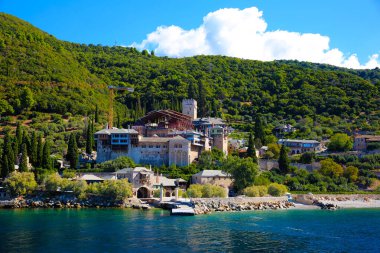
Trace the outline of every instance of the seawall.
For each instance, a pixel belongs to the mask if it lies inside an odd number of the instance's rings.
[[[304,204],[309,205],[320,203],[325,204],[331,204],[336,206],[339,208],[380,208],[380,194],[293,194],[293,199],[297,202]]]
[[[286,209],[295,205],[289,202],[288,201],[287,197],[256,197],[234,198],[198,198],[192,199],[194,207],[195,214],[207,214],[213,212],[236,211],[261,210],[267,210]]]

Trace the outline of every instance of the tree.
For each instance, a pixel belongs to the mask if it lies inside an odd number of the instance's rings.
[[[252,133],[250,133],[249,136],[248,142],[247,157],[249,157],[253,159],[253,161],[257,163],[258,162],[256,154],[256,150],[255,148],[254,141]]]
[[[270,143],[266,146],[268,146],[268,148],[264,155],[264,157],[268,158],[277,159],[278,159],[280,155],[280,151],[281,149],[279,144],[275,143]]]
[[[27,131],[25,129],[23,132],[23,138],[22,143],[25,143],[27,148],[27,153],[29,157],[31,156],[32,152],[31,140]]]
[[[342,166],[335,162],[330,158],[323,160],[319,163],[321,163],[321,167],[319,170],[319,171],[322,175],[327,176],[332,178],[336,178],[340,176],[342,176],[344,171]]]
[[[113,160],[107,161],[96,165],[96,169],[97,168],[105,172],[112,172],[126,168],[133,168],[136,166],[132,159],[128,157],[122,156]]]
[[[97,103],[96,105],[95,114],[94,121],[95,119],[95,123],[99,123],[99,111]]]
[[[75,169],[77,165],[78,161],[78,150],[76,138],[75,134],[72,133],[70,136],[68,146],[68,150],[67,155],[66,157],[70,164],[71,169]]]
[[[306,164],[310,164],[314,161],[316,156],[315,153],[316,152],[306,152],[302,154],[300,158],[300,163]]]
[[[206,151],[202,152],[198,159],[198,161],[197,168],[200,170],[210,170],[215,169],[222,164],[222,162],[224,159],[224,153],[220,150],[216,148],[214,148],[210,151]]]
[[[255,140],[257,140],[258,144],[259,142],[263,145],[266,145],[266,142],[264,128],[261,116],[257,116],[256,119],[254,128],[254,132]],[[262,146],[258,147],[259,148]]]
[[[37,147],[37,154],[36,161],[35,163],[37,167],[41,166],[42,162],[43,150],[43,146],[44,146],[43,144],[42,135],[40,135],[38,136]]]
[[[22,109],[28,111],[34,106],[35,102],[32,91],[27,87],[25,88],[24,88],[22,92],[20,97],[20,101],[22,106]]]
[[[273,183],[268,186],[268,193],[273,196],[283,196],[288,190],[286,186],[281,184],[275,183]]]
[[[188,88],[187,97],[190,99],[196,99],[198,97],[197,92],[197,90],[193,82],[190,82]]]
[[[101,195],[111,199],[111,200],[116,201],[121,201],[128,197],[132,197],[132,186],[128,181],[128,179],[123,179],[119,180],[106,180],[99,184],[98,185],[100,189],[98,191]]]
[[[10,134],[7,132],[4,139],[3,149],[1,163],[2,161],[2,167],[1,176],[4,178],[8,176],[8,174],[14,171],[15,160],[15,156],[12,147],[12,143]]]
[[[198,105],[200,117],[206,117],[207,115],[207,96],[208,92],[203,81],[199,80],[198,85]]]
[[[328,149],[332,151],[347,151],[352,149],[353,147],[353,143],[350,137],[346,134],[341,133],[337,133],[331,137],[330,142],[328,145]]]
[[[50,142],[47,140],[46,140],[43,147],[43,151],[41,163],[41,167],[48,170],[52,168],[51,160],[50,155],[51,155]]]
[[[231,169],[231,173],[234,180],[234,186],[238,192],[242,191],[244,189],[254,184],[255,177],[258,173],[258,165],[251,159],[253,158],[248,158],[242,159],[237,157],[233,157],[229,162],[230,162]]]
[[[91,154],[93,149],[93,129],[92,125],[93,125],[91,120],[88,121],[88,122],[86,134],[86,152],[87,154]]]
[[[278,160],[279,168],[282,173],[282,174],[286,174],[290,172],[290,164],[286,147],[284,146],[286,145],[282,145],[280,151],[279,159]]]
[[[198,162],[197,166],[199,170],[209,170],[214,169],[214,161],[212,155],[210,151],[203,151],[199,156],[198,158]]]
[[[23,132],[20,122],[17,123],[16,132],[16,139],[17,145],[20,149],[16,151],[17,155],[19,152],[17,152],[21,150],[21,148],[21,147],[23,139]]]
[[[14,113],[14,110],[12,106],[5,100],[4,99],[0,99],[0,118],[1,120],[1,116],[6,113]]]
[[[35,181],[34,174],[30,172],[14,172],[9,175],[9,177],[5,179],[4,184],[7,190],[13,196],[17,196],[24,195],[28,193],[30,193],[37,188],[37,182]]]
[[[27,150],[27,146],[24,142],[21,147],[21,150],[22,154],[21,159],[19,165],[19,172],[27,172],[28,170],[28,161]]]
[[[32,164],[35,165],[37,164],[38,150],[38,139],[36,131],[33,131],[32,135],[31,144],[31,150],[30,159]]]
[[[357,167],[351,166],[349,166],[345,168],[344,171],[343,175],[350,181],[348,182],[356,182],[358,178],[359,170]]]

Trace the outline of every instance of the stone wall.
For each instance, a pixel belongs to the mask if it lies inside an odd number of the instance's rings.
[[[278,168],[278,162],[277,160],[269,159],[260,159],[259,162],[259,166],[260,170],[267,171],[268,171],[274,168]],[[299,169],[305,169],[309,171],[320,169],[321,166],[319,162],[314,162],[310,164],[292,163],[290,163],[290,165],[298,168]]]
[[[261,210],[266,210],[270,209],[274,210],[279,209],[286,209],[290,207],[294,206],[294,204],[287,201],[287,197],[249,197],[245,198],[200,198],[192,199],[195,214],[207,214],[213,212],[236,211]]]

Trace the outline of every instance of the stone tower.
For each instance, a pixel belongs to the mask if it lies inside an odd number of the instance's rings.
[[[193,120],[197,118],[197,109],[198,109],[197,105],[197,101],[193,99],[184,99],[182,102],[182,113],[191,117]]]

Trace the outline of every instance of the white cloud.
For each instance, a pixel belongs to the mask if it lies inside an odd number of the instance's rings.
[[[357,54],[345,55],[337,48],[330,48],[329,43],[331,38],[318,34],[292,32],[280,30],[272,31],[267,31],[267,24],[263,18],[263,13],[255,7],[251,7],[243,10],[231,8],[218,10],[210,13],[203,18],[203,23],[197,28],[189,30],[185,30],[177,26],[160,26],[153,32],[147,35],[147,38],[140,43],[134,43],[131,45],[140,49],[153,49],[157,55],[163,55],[171,57],[180,57],[198,55],[223,55],[242,58],[267,61],[284,59],[289,60],[295,60],[329,64],[356,69],[363,68],[371,68],[380,67],[379,55],[375,54],[371,56],[366,64],[362,65],[359,61]]]

